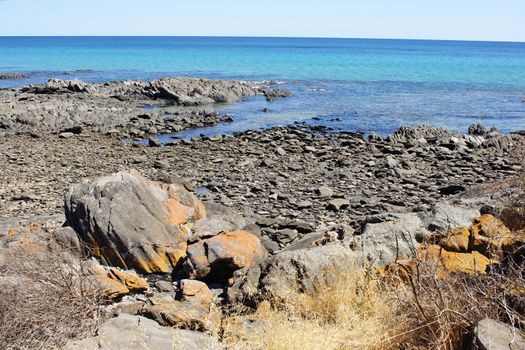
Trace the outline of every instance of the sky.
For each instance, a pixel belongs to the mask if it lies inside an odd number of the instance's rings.
[[[384,38],[515,41],[525,41],[525,0],[266,0],[260,1],[230,0],[6,0],[0,0],[0,35],[6,36],[29,35],[146,35],[201,36],[254,36]]]

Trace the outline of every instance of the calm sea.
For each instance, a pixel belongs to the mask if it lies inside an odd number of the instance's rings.
[[[507,131],[525,129],[525,43],[344,39],[258,38],[169,37],[0,37],[0,72],[19,72],[29,74],[29,79],[0,81],[0,87],[10,87],[43,82],[52,77],[68,79],[77,78],[93,82],[126,79],[153,79],[158,77],[179,75],[225,79],[240,79],[253,81],[270,80],[279,81],[282,87],[292,90],[296,96],[269,104],[261,97],[252,98],[235,105],[218,107],[219,111],[234,114],[235,122],[223,125],[218,129],[203,129],[190,132],[212,134],[218,131],[223,133],[302,121],[327,125],[337,130],[387,133],[401,125],[425,123],[442,126],[457,130],[464,130],[472,123],[480,123]],[[263,114],[262,109],[268,106],[271,111]],[[66,71],[74,74],[65,76]]]

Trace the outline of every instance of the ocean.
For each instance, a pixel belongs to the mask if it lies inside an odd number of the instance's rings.
[[[338,131],[389,133],[401,125],[430,124],[464,132],[471,123],[480,123],[507,132],[525,129],[525,43],[358,39],[207,37],[0,37],[0,73],[15,72],[28,74],[30,78],[19,80],[0,80],[0,89],[44,82],[49,78],[78,79],[93,82],[128,79],[153,79],[168,76],[185,76],[253,81],[276,81],[280,87],[292,90],[295,96],[267,103],[262,96],[250,98],[238,104],[214,107],[217,111],[234,115],[234,122],[222,124],[218,127],[187,131],[185,135],[229,133],[306,121],[313,124],[327,126]],[[262,112],[266,106],[270,112]]]

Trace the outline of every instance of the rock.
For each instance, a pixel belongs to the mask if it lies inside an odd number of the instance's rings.
[[[328,202],[328,206],[326,207],[330,210],[337,211],[339,211],[346,208],[350,206],[351,202],[345,199],[333,199]]]
[[[71,227],[62,227],[52,231],[52,235],[56,243],[65,248],[68,249],[79,252],[81,251],[81,244],[77,234]]]
[[[262,296],[266,298],[276,298],[286,300],[292,291],[312,293],[318,285],[325,283],[334,277],[334,274],[350,271],[355,266],[362,266],[362,255],[358,252],[354,252],[345,242],[337,242],[309,249],[303,249],[291,251],[283,251],[271,257],[259,266],[239,270],[234,275],[234,285],[228,289],[228,297],[230,301],[252,303]]]
[[[193,279],[198,278],[206,278],[214,280],[224,281],[230,278],[234,271],[242,268],[254,266],[260,263],[267,257],[268,253],[257,237],[247,232],[240,230],[230,232],[224,232],[211,238],[196,243],[189,246],[187,252],[188,256],[184,263],[184,268],[189,277]]]
[[[162,145],[160,140],[156,138],[149,138],[148,142],[148,146],[151,147],[160,147]]]
[[[182,300],[191,302],[195,302],[207,305],[211,304],[213,299],[213,294],[205,283],[199,281],[186,279],[180,281],[180,288],[182,296]]]
[[[155,283],[155,287],[162,292],[174,292],[175,290],[173,283],[166,281],[161,280],[156,282]]]
[[[428,237],[433,232],[443,232],[457,228],[469,226],[474,218],[478,216],[479,212],[465,208],[452,206],[444,203],[437,203],[430,212],[412,213],[390,214],[381,222],[373,223],[367,223],[362,230],[361,235],[351,238],[354,242],[356,249],[361,249],[369,262],[375,266],[384,266],[394,261],[406,258],[416,253],[420,242],[424,237]]]
[[[122,172],[73,186],[65,196],[66,219],[79,235],[82,241],[87,244],[93,254],[107,264],[127,269],[134,269],[142,273],[169,273],[177,266],[185,254],[187,241],[190,237],[193,224],[206,215],[204,207],[200,201],[180,184],[166,185],[150,181],[135,173]]]
[[[5,74],[0,74],[0,80],[21,79],[24,79],[29,77],[28,75],[20,73],[7,73]]]
[[[471,241],[472,249],[483,252],[487,252],[494,249],[498,251],[504,250],[510,252],[515,250],[518,237],[513,234],[510,229],[506,227],[502,221],[489,214],[485,214],[475,219],[471,229],[472,234]]]
[[[329,198],[333,196],[334,195],[334,191],[330,188],[326,186],[322,186],[318,188],[315,191],[318,196],[324,198]]]
[[[290,91],[282,89],[268,90],[270,89],[263,89],[262,92],[268,102],[271,102],[279,98],[283,98],[292,96],[293,95]]]
[[[75,134],[71,132],[63,132],[59,134],[59,138],[63,139],[67,139],[72,137],[76,135]]]
[[[468,129],[468,133],[469,135],[484,136],[487,134],[487,130],[486,129],[483,125],[479,124],[471,124]]]
[[[480,350],[520,350],[525,349],[525,336],[520,330],[509,325],[490,319],[485,319],[480,321],[479,321],[474,331],[476,344]]]
[[[234,231],[241,229],[245,226],[245,220],[241,215],[234,213],[232,209],[222,205],[208,202],[205,205],[207,215],[206,218],[199,220],[194,227],[192,231],[191,242],[212,237],[222,232]]]
[[[168,350],[179,349],[196,350],[207,349],[212,350],[221,348],[218,342],[212,337],[196,331],[184,330],[165,327],[160,326],[157,322],[143,317],[122,314],[117,317],[105,322],[99,329],[96,337],[86,339],[78,341],[70,341],[64,348],[64,350],[120,350],[124,349],[131,350]]]
[[[82,270],[88,277],[88,281],[93,282],[94,286],[102,290],[105,296],[111,299],[119,298],[132,292],[142,292],[148,289],[149,285],[147,281],[131,271],[124,271],[117,268],[101,266],[95,259],[86,260],[82,265]]]
[[[436,245],[429,245],[431,246],[421,248],[419,259],[429,262],[435,266],[437,266],[437,273],[445,275],[457,273],[465,273],[472,274],[485,273],[488,267],[492,262],[489,258],[476,251],[469,253],[460,253],[447,251]]]
[[[151,297],[141,312],[142,315],[157,321],[161,325],[205,332],[215,334],[219,331],[221,320],[221,313],[218,307],[211,303],[207,304],[175,300],[172,295],[168,294],[161,294]]]

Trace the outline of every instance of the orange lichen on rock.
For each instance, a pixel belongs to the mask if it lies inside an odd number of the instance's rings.
[[[194,213],[193,209],[182,204],[171,198],[168,198],[164,203],[165,208],[166,206],[167,212],[167,224],[174,225],[181,225],[187,223],[190,219]]]
[[[149,285],[147,281],[139,276],[135,274],[113,268],[109,268],[109,277],[121,283],[127,287],[131,291],[143,291],[148,289]]]
[[[455,273],[468,273],[472,274],[477,273],[486,273],[488,267],[493,261],[480,253],[476,251],[469,253],[460,253],[448,251],[436,245],[429,245],[431,246],[421,248],[419,258],[428,262],[435,262],[438,268],[442,270],[442,272],[446,274]]]

